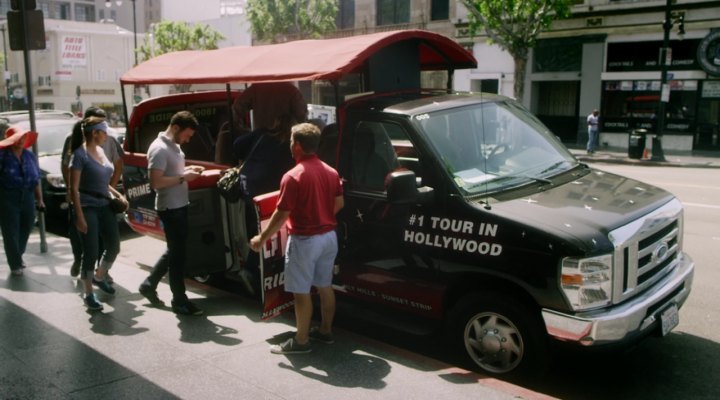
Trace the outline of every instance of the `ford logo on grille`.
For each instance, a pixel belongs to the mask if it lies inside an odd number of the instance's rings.
[[[669,247],[667,243],[665,242],[660,242],[655,248],[652,253],[652,257],[653,261],[658,262],[662,262],[668,256],[669,252]]]

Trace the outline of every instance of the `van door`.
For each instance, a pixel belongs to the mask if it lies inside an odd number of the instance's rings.
[[[214,153],[213,132],[217,132],[222,121],[223,109],[227,107],[223,100],[195,98],[186,96],[164,99],[162,106],[141,108],[136,109],[128,133],[124,161],[123,182],[130,205],[126,214],[128,223],[136,232],[164,240],[165,236],[160,219],[154,206],[155,192],[150,188],[147,158],[147,149],[162,131],[166,129],[173,114],[182,110],[190,110],[198,119],[200,126],[190,141],[182,146],[187,164],[202,165],[208,170],[218,170],[224,166],[213,163]],[[228,223],[229,206],[222,200],[215,186],[219,174],[209,174],[189,183],[189,200],[188,221],[190,227],[186,255],[186,276],[205,276],[209,274],[224,271],[230,267],[233,262]]]
[[[370,118],[360,118],[348,121],[343,143],[343,157],[345,161],[341,165],[341,174],[346,181],[344,189],[345,206],[338,216],[340,252],[339,269],[335,277],[336,289],[352,297],[427,316],[440,316],[443,287],[437,280],[438,272],[429,260],[416,251],[412,252],[405,236],[407,227],[415,223],[413,216],[421,215],[423,206],[390,204],[387,199],[386,185],[389,174],[395,170],[412,169],[422,180],[422,163],[414,149],[406,130],[400,122],[374,120]]]

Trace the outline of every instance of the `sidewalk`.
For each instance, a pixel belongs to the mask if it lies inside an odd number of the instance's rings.
[[[209,286],[188,283],[188,296],[207,313],[200,317],[175,316],[168,308],[153,308],[137,291],[138,285],[148,273],[137,264],[155,259],[165,245],[147,238],[123,240],[121,254],[112,270],[117,292],[115,296],[97,294],[105,307],[104,312],[88,312],[83,305],[77,281],[68,275],[72,257],[68,240],[51,234],[47,235],[48,253],[39,254],[39,234],[33,233],[25,260],[29,266],[23,277],[11,277],[4,253],[0,254],[0,399],[301,399],[314,398],[337,399],[496,399],[546,399],[550,397],[520,387],[458,368],[339,329],[333,345],[314,344],[311,354],[288,356],[271,355],[268,346],[292,334],[294,323],[291,313],[268,322],[259,321],[259,303]],[[168,303],[171,296],[168,285],[162,282],[158,295]]]
[[[599,150],[592,154],[587,154],[584,149],[574,149],[569,149],[579,161],[586,163],[604,163],[649,166],[684,167],[691,168],[720,168],[720,152],[701,152],[685,155],[681,155],[665,154],[665,161],[658,161],[652,160],[652,153],[648,154],[649,159],[637,159],[628,157],[628,151],[609,151]]]

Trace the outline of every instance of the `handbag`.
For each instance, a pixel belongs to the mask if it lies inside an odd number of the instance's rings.
[[[117,197],[111,197],[109,201],[109,206],[114,213],[117,214],[124,213],[126,212],[128,208],[128,204],[121,199]]]
[[[84,193],[95,197],[110,200],[108,205],[112,211],[116,214],[127,212],[128,206],[121,198],[112,196],[89,190],[79,189],[79,193]]]
[[[231,203],[238,202],[242,197],[247,195],[245,186],[243,184],[242,171],[243,167],[250,158],[264,135],[261,135],[254,143],[246,158],[245,162],[239,166],[230,168],[226,170],[222,177],[218,180],[216,185],[221,196],[227,201]]]
[[[227,201],[233,203],[239,201],[243,194],[243,189],[241,183],[241,175],[242,165],[240,166],[227,169],[222,177],[217,181],[217,187],[222,197]]]

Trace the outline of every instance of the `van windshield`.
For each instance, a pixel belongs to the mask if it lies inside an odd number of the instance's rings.
[[[546,182],[548,178],[573,168],[578,163],[565,147],[540,121],[520,105],[511,101],[480,103],[465,107],[439,111],[415,116],[412,120],[426,136],[456,185],[467,195],[495,192],[537,181]]]

